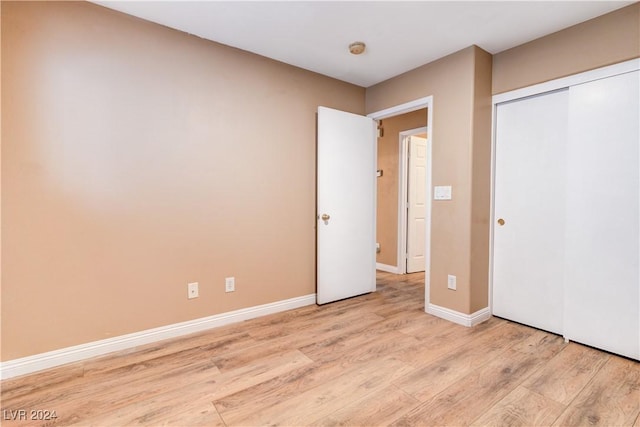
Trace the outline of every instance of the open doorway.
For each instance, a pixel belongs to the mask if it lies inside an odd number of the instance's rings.
[[[430,143],[427,130],[429,111],[424,105],[416,110],[397,113],[379,120],[377,202],[377,220],[376,233],[379,250],[376,257],[377,269],[397,274],[425,271],[427,262],[430,207],[430,190],[431,166]]]
[[[362,232],[333,233],[334,237],[355,236],[365,244],[356,251],[351,241],[343,242],[342,247],[351,248],[358,256],[362,256],[362,262],[353,262],[353,257],[347,256],[334,257],[334,262],[327,262],[327,254],[335,254],[335,250],[327,250],[331,245],[321,244],[321,235],[327,235],[317,227],[316,252],[318,296],[321,288],[326,290],[328,283],[335,285],[336,280],[321,280],[321,276],[326,277],[326,271],[355,271],[356,278],[369,277],[370,273],[372,281],[364,280],[372,285],[371,291],[375,291],[375,270],[378,266],[373,252],[376,234],[377,186],[375,175],[369,175],[374,171],[377,164],[377,144],[375,130],[376,123],[383,119],[419,110],[424,110],[417,113],[424,123],[425,115],[428,127],[432,130],[432,96],[421,99],[370,114],[366,118],[358,115],[319,106],[318,113],[317,187],[317,222],[322,221],[327,227],[334,211],[340,211],[342,216],[336,214],[340,219],[350,221],[350,226],[357,228],[364,224]],[[358,207],[369,205],[364,211],[360,209],[355,214],[351,208],[342,209],[344,203],[331,203],[332,213],[321,202],[321,195],[329,195],[329,199],[337,193],[341,195],[338,202],[352,200],[355,196],[364,199],[364,205],[358,203]],[[425,272],[429,272],[430,228],[431,205],[430,200],[430,186],[426,186],[424,197],[427,215],[425,227]],[[363,169],[359,172],[346,178],[336,179],[335,168],[326,168],[337,160],[347,158],[339,169],[353,171],[354,164]],[[431,135],[427,132],[426,157],[429,161],[426,173],[431,176]],[[342,292],[338,299],[358,295],[351,292],[354,288],[348,284],[353,281],[347,281],[346,288],[339,287]],[[342,183],[352,181],[367,184],[360,188],[351,188],[345,193]],[[425,308],[429,303],[429,273],[423,275],[425,282]],[[319,120],[323,111],[339,115],[332,120]],[[355,151],[353,148],[352,138],[362,142]],[[336,191],[327,191],[326,184],[334,185]],[[394,200],[390,205],[397,207],[397,192]],[[336,156],[334,152],[342,152],[348,156]],[[338,239],[326,239],[332,243],[340,243]],[[328,147],[321,141],[331,142],[333,146]],[[347,142],[341,142],[346,136]],[[330,156],[321,156],[322,152]],[[373,221],[364,221],[368,217]],[[397,248],[397,233],[395,237]],[[384,175],[381,170],[379,176]]]
[[[427,167],[426,174],[429,180],[426,189],[425,199],[427,216],[425,222],[425,271],[424,275],[425,287],[425,312],[430,303],[430,269],[431,233],[431,210],[432,206],[431,199],[432,153],[433,137],[433,96],[428,96],[423,98],[418,99],[369,114],[368,117],[375,120],[379,120],[425,109],[424,113],[420,113],[421,117],[426,117],[426,126],[428,130],[427,135],[427,146],[426,150],[427,160]],[[389,271],[393,273],[398,273],[397,262],[399,249],[396,244],[396,264],[395,271]],[[390,201],[391,205],[399,206],[398,197],[394,201]],[[422,126],[411,126],[412,129]],[[379,201],[380,194],[379,191],[377,195]],[[398,232],[396,235],[396,243],[397,241]],[[378,191],[381,190],[378,184]],[[377,267],[381,264],[377,263]]]

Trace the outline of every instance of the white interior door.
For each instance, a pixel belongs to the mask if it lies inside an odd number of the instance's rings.
[[[376,122],[370,118],[323,107],[318,107],[317,160],[317,303],[322,304],[374,291],[376,287],[375,276],[375,250],[376,144]]]
[[[640,187],[640,72],[636,71],[574,86],[570,88],[569,139],[567,178],[567,207],[565,289],[565,337],[636,359],[640,359],[640,249],[639,209]]]
[[[427,139],[416,136],[409,136],[408,196],[407,231],[407,273],[411,273],[425,271],[425,259],[426,217],[427,208],[426,204],[427,164]]]
[[[496,108],[495,170],[493,272],[493,314],[556,333],[562,333],[563,309],[563,284],[565,197],[565,170],[568,104],[568,92],[564,90],[500,104]]]

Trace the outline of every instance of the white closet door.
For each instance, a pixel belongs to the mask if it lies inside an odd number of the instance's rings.
[[[565,200],[565,176],[568,94],[568,90],[563,90],[497,105],[496,117],[494,223],[492,314],[560,334],[563,328],[563,284]]]
[[[639,204],[640,186],[639,165],[640,123],[640,72],[637,71],[570,87],[569,137],[567,177],[567,206],[565,286],[565,337],[573,340],[637,359],[640,358],[640,299]]]

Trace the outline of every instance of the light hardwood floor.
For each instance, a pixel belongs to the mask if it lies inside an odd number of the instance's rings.
[[[377,293],[322,306],[310,306],[201,333],[1,382],[3,419],[22,409],[56,411],[56,422],[2,420],[4,426],[39,425],[59,426],[200,425],[215,426],[292,425],[298,426],[449,425],[563,425],[640,426],[640,363],[573,343],[566,344],[560,337],[495,317],[470,329],[424,314],[424,274],[398,276],[379,272]]]

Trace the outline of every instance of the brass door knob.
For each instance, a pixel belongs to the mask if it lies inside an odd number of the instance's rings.
[[[327,214],[323,214],[321,217],[322,220],[324,221],[328,221],[330,219],[330,215]]]
[[[500,217],[497,221],[497,223],[501,226],[503,226],[505,224],[505,220],[501,218]]]

